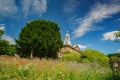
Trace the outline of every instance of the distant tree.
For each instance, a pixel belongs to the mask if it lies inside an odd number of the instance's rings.
[[[114,33],[116,37],[116,42],[120,42],[120,30],[117,31],[119,32]]]
[[[29,23],[27,23],[25,27],[24,27],[20,33],[19,38],[15,41],[17,42],[18,50],[19,51],[21,56],[28,57],[29,55],[32,59],[32,56],[37,57],[44,58],[42,57],[56,58],[57,56],[57,50],[58,52],[61,47],[62,47],[62,43],[63,44],[61,39],[61,35],[59,31],[60,29],[58,25],[58,24],[55,23],[50,21],[42,20],[36,20],[34,21],[33,21]]]
[[[114,57],[119,57],[120,59],[120,53],[112,53],[107,55],[109,58]]]
[[[0,54],[2,55],[7,53],[8,51],[7,50],[9,46],[9,42],[4,40],[0,40]]]
[[[14,45],[10,45],[8,41],[4,40],[1,39],[1,38],[4,33],[4,31],[2,30],[0,30],[0,55],[11,55],[11,56],[15,54],[16,52],[16,46]]]
[[[116,32],[116,37],[120,37],[120,30],[118,30],[117,34]]]
[[[4,31],[2,30],[0,30],[0,40],[1,38],[4,33]]]
[[[10,45],[8,41],[4,40],[0,40],[0,55],[10,55],[11,56],[15,54],[16,52],[16,47],[14,45]]]

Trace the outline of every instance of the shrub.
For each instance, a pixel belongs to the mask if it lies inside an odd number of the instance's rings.
[[[64,52],[66,53],[62,54],[62,58],[63,60],[74,61],[80,61],[80,56],[82,56],[78,53],[72,52]]]
[[[81,61],[84,62],[97,62],[99,64],[104,66],[109,64],[109,59],[106,55],[101,52],[100,52],[96,50],[88,49],[84,51],[83,50],[81,57]]]
[[[112,53],[107,55],[109,58],[114,57],[119,57],[120,59],[120,53]]]
[[[3,55],[14,55],[16,52],[16,47],[14,45],[10,45],[8,41],[4,40],[0,40],[0,54]]]
[[[117,74],[120,73],[119,70],[120,72],[120,58],[118,57],[111,57],[110,60],[110,64],[113,71],[114,72]]]

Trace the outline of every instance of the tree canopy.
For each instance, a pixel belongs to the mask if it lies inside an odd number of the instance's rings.
[[[103,53],[96,50],[90,49],[86,49],[86,50],[82,52],[81,58],[82,62],[96,62],[102,65],[108,65],[109,63],[109,58]]]
[[[43,58],[42,57],[56,58],[57,56],[57,51],[59,51],[59,50],[62,46],[63,43],[62,42],[61,38],[60,29],[57,23],[49,21],[43,20],[36,20],[31,22],[30,22],[25,25],[21,31],[19,35],[19,38],[15,41],[17,42],[18,50],[20,53],[20,55],[26,57],[31,56]]]
[[[120,31],[119,29],[117,33],[115,33],[116,37],[120,37]]]
[[[117,30],[119,31],[113,34],[116,36],[116,42],[120,42],[120,30]]]
[[[120,59],[120,53],[112,53],[107,55],[109,58],[114,57],[119,57]]]
[[[4,31],[2,30],[0,30],[0,40],[1,38],[1,37],[4,33]]]
[[[15,54],[16,52],[16,46],[14,45],[10,45],[8,41],[4,40],[0,40],[0,55],[10,55],[11,56]]]

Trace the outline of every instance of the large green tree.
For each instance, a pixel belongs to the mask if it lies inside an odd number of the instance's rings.
[[[42,57],[52,58],[56,58],[57,56],[57,51],[59,51],[59,50],[62,46],[63,43],[62,42],[61,38],[60,29],[57,23],[49,21],[43,20],[36,20],[31,22],[30,22],[25,25],[21,31],[19,35],[19,38],[15,41],[17,42],[18,50],[21,56],[28,57],[29,55],[32,59],[32,56],[37,57],[44,58]]]

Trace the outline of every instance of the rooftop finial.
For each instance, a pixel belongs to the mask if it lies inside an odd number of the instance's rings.
[[[70,31],[65,31],[67,32],[65,36],[64,46],[65,45],[71,45],[70,36],[68,33]]]

